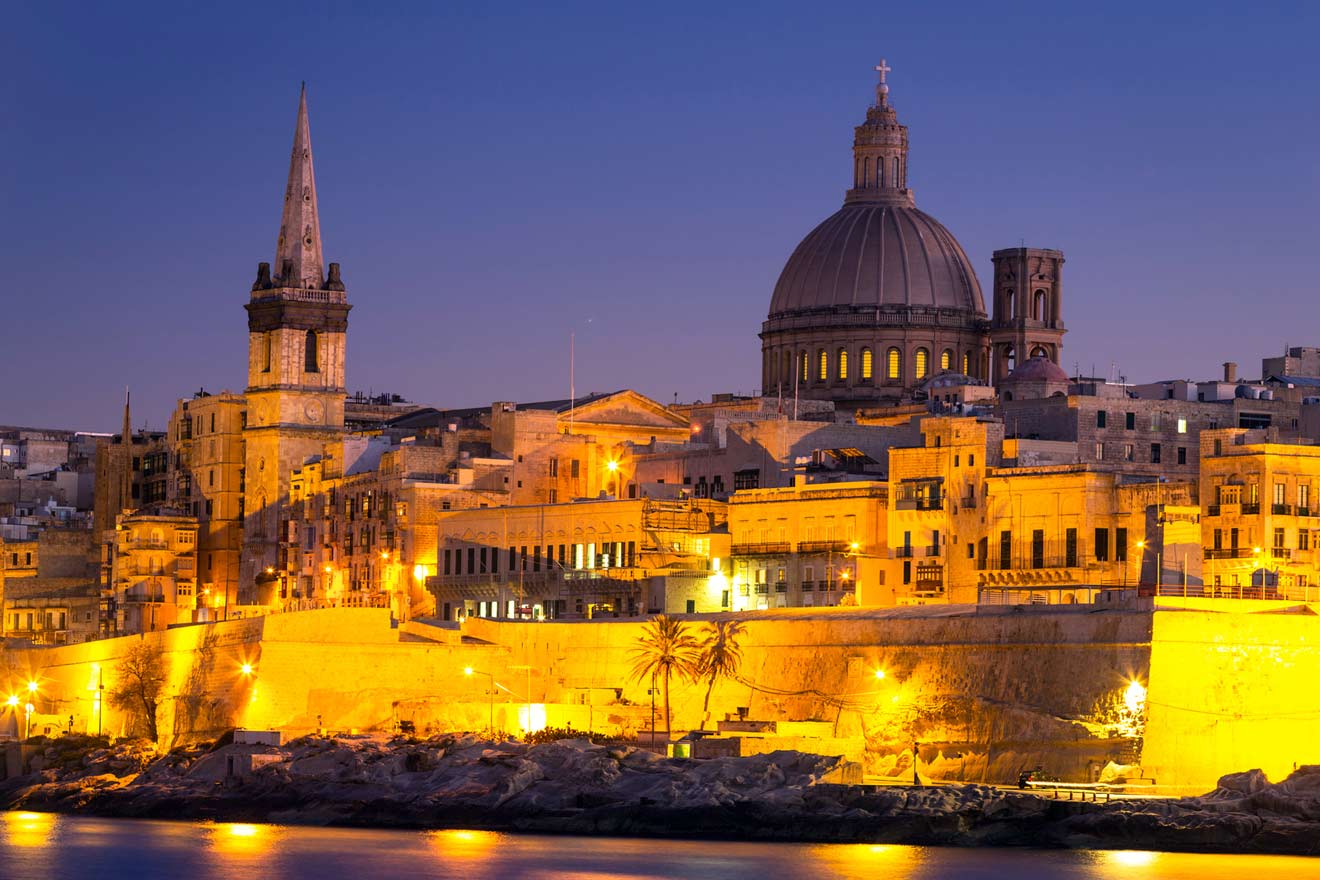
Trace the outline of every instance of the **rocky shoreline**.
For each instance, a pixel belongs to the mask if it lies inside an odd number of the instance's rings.
[[[1257,770],[1225,777],[1213,793],[1197,798],[1104,803],[1061,801],[979,785],[876,788],[831,783],[844,765],[841,759],[794,752],[704,760],[669,759],[628,746],[600,746],[581,739],[530,745],[456,735],[423,740],[312,736],[278,747],[227,744],[184,747],[159,755],[144,743],[106,743],[76,736],[50,741],[32,760],[32,772],[0,782],[0,808],[124,817],[396,828],[461,828],[582,835],[968,846],[1007,846],[1320,855],[1320,767],[1302,767],[1285,781],[1271,784]]]

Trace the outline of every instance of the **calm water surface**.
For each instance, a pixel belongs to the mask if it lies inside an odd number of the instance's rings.
[[[274,880],[330,880],[341,877],[387,880],[395,878],[518,878],[596,880],[635,878],[753,878],[819,878],[826,880],[921,880],[925,878],[972,878],[1102,880],[1260,880],[1320,877],[1320,858],[1200,855],[1135,852],[1070,852],[1014,850],[966,850],[893,846],[699,842],[517,835],[476,831],[411,832],[100,819],[13,812],[0,814],[0,879],[15,880],[193,878],[270,878]]]

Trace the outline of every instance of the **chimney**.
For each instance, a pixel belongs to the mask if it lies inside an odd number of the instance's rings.
[[[1237,380],[1237,364],[1234,362],[1223,362],[1223,381],[1226,383],[1235,383]]]

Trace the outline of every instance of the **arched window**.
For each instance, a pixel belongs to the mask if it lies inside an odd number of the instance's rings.
[[[848,377],[848,351],[844,348],[840,348],[837,353],[837,379],[845,381]]]
[[[929,353],[926,348],[922,347],[916,350],[915,354],[914,365],[915,369],[914,376],[917,380],[923,379],[927,376],[929,365]]]
[[[873,380],[873,355],[872,350],[868,347],[864,347],[861,351],[861,379],[868,381]]]
[[[884,162],[883,157],[878,157],[876,160],[876,184],[877,188],[884,188]]]
[[[818,353],[818,380],[824,383],[828,378],[828,353],[822,348]]]
[[[1016,318],[1016,302],[1015,291],[1012,289],[1007,289],[1004,294],[1005,298],[1004,311],[1010,320]]]
[[[800,365],[800,378],[803,383],[807,382],[809,379],[809,361],[807,352],[804,350],[799,353]]]
[[[965,352],[962,359],[962,366],[961,370],[964,375],[970,375],[969,369],[970,367],[970,354]]]
[[[1033,295],[1033,309],[1032,316],[1033,320],[1041,321],[1045,321],[1045,314],[1046,294],[1043,289],[1037,289]]]
[[[893,380],[898,380],[901,376],[901,351],[896,347],[892,347],[888,349],[886,359],[886,374],[888,379]]]
[[[951,370],[953,367],[954,354],[952,350],[947,349],[942,352],[940,360],[940,370]]]
[[[1037,346],[1031,350],[1031,357],[1049,357],[1046,351],[1043,347]]]
[[[1015,350],[1012,346],[1008,346],[1005,351],[1005,362],[1007,371],[1011,372],[1016,366],[1016,357]]]
[[[869,183],[869,162],[864,158],[860,160],[861,165],[860,182],[862,188],[866,188]]]
[[[900,188],[901,184],[900,169],[900,161],[898,157],[894,157],[893,162],[893,166],[892,183],[894,188]]]
[[[318,347],[318,337],[316,331],[310,330],[306,333],[305,346],[305,363],[304,370],[307,372],[319,372]]]
[[[262,354],[262,372],[270,372],[271,366],[272,334],[269,330],[262,334],[261,348]]]
[[[789,351],[782,352],[782,368],[779,374],[779,378],[781,382],[786,383],[791,381],[793,377],[792,356]]]

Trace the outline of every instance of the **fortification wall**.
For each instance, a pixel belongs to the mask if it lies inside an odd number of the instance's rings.
[[[1223,773],[1259,767],[1275,782],[1303,764],[1320,764],[1320,619],[1313,613],[1226,614],[1202,611],[1156,612],[1143,763],[1160,783],[1205,790]]]
[[[1278,780],[1296,764],[1320,763],[1320,711],[1313,700],[1320,674],[1320,620],[1311,614],[1109,609],[948,606],[906,609],[796,609],[745,615],[740,675],[716,682],[705,711],[706,682],[671,681],[674,731],[706,727],[743,706],[752,720],[824,722],[829,741],[878,775],[910,774],[912,744],[918,744],[920,772],[926,777],[1011,782],[1020,769],[1038,765],[1079,782],[1109,763],[1138,758],[1159,784],[1207,791],[1223,773],[1259,767]],[[208,738],[233,725],[304,733],[317,727],[390,729],[398,720],[412,721],[419,731],[486,728],[521,729],[531,706],[532,722],[608,733],[650,731],[652,684],[632,674],[643,623],[624,621],[526,623],[468,619],[460,632],[423,625],[392,628],[386,609],[335,609],[274,615],[56,648],[5,652],[0,659],[0,689],[19,690],[28,679],[40,682],[34,731],[66,727],[124,735],[133,721],[107,700],[98,719],[97,682],[113,688],[118,660],[140,642],[159,647],[169,676],[159,721],[163,741]],[[1144,750],[1124,730],[1124,695],[1133,680],[1148,685]],[[13,713],[2,714],[0,733],[15,730]],[[712,617],[687,620],[698,637]]]

